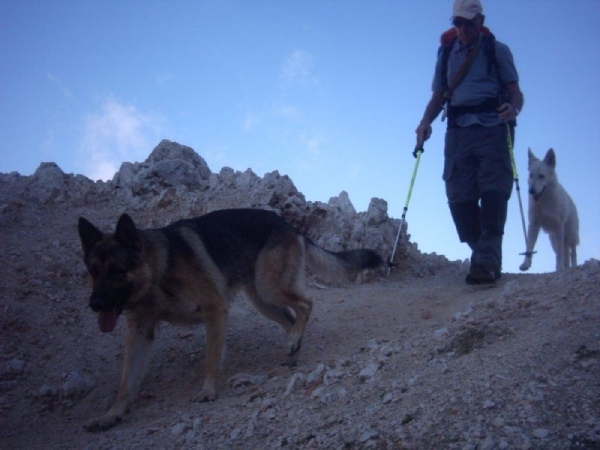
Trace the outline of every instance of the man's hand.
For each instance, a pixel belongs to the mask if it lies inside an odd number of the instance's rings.
[[[524,100],[523,95],[520,89],[518,82],[513,82],[506,85],[506,89],[508,94],[508,98],[510,98],[510,103],[508,102],[503,104],[498,108],[499,118],[505,122],[508,122],[515,119],[519,114],[522,109],[524,104]]]
[[[513,121],[519,115],[519,110],[515,106],[510,103],[504,103],[498,108],[499,114],[499,118],[505,122]]]
[[[421,121],[415,132],[417,136],[416,143],[417,148],[423,147],[424,142],[429,139],[432,133],[432,129],[431,125],[423,121]]]

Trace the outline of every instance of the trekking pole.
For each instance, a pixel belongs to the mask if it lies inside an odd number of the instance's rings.
[[[416,160],[413,172],[410,183],[408,192],[404,206],[400,224],[390,259],[388,261],[388,271],[387,275],[389,276],[391,269],[394,265],[393,261],[398,243],[399,241],[403,225],[404,225],[409,203],[421,156],[424,151],[423,146],[417,146],[413,152],[413,156],[415,156]]]
[[[527,248],[527,234],[525,222],[521,196],[520,192],[519,179],[515,160],[513,148],[513,144],[512,140],[510,127],[507,122],[507,142],[510,154],[513,174],[515,184],[518,198],[521,217],[522,225],[525,240],[526,250]],[[522,254],[527,254],[527,250],[526,252]]]

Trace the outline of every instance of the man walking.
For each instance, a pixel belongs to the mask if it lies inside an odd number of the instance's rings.
[[[523,96],[520,90],[518,74],[509,48],[497,40],[484,25],[483,9],[479,0],[455,0],[453,8],[452,21],[453,27],[442,35],[432,87],[433,92],[422,119],[416,130],[418,149],[432,134],[431,122],[444,110],[442,120],[447,119],[444,155],[445,159],[443,176],[451,214],[461,242],[467,243],[472,251],[470,272],[465,280],[469,284],[494,283],[501,273],[502,257],[502,240],[507,213],[507,205],[512,189],[512,168],[507,132],[514,138],[515,119],[523,107]]]

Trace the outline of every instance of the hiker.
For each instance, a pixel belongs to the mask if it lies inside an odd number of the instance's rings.
[[[454,27],[442,34],[432,87],[433,92],[417,130],[417,150],[432,134],[431,122],[444,110],[442,120],[447,119],[444,154],[445,158],[443,174],[450,211],[461,242],[467,243],[472,251],[470,271],[466,278],[468,284],[492,284],[501,276],[502,254],[502,242],[513,178],[508,137],[514,142],[514,128],[524,100],[519,87],[519,80],[510,49],[504,44],[498,41],[484,24],[483,8],[479,0],[455,0],[451,21]]]

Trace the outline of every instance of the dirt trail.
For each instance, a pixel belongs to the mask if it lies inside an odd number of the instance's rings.
[[[191,403],[189,399],[200,389],[204,371],[204,328],[161,326],[148,371],[132,413],[117,427],[101,434],[87,434],[81,425],[88,419],[105,412],[114,400],[121,368],[125,322],[121,320],[112,334],[99,333],[95,316],[86,305],[88,290],[75,224],[79,214],[92,212],[111,221],[115,211],[94,207],[54,209],[14,202],[4,204],[0,213],[0,334],[0,448],[54,449],[173,448],[217,449],[278,448],[501,448],[600,448],[600,263],[592,260],[564,274],[505,274],[494,289],[465,286],[462,263],[440,263],[439,257],[424,258],[423,267],[407,266],[366,283],[337,287],[325,286],[311,279],[308,290],[315,304],[296,369],[279,366],[285,355],[285,337],[279,327],[256,313],[241,296],[232,309],[220,399],[208,404]]]

